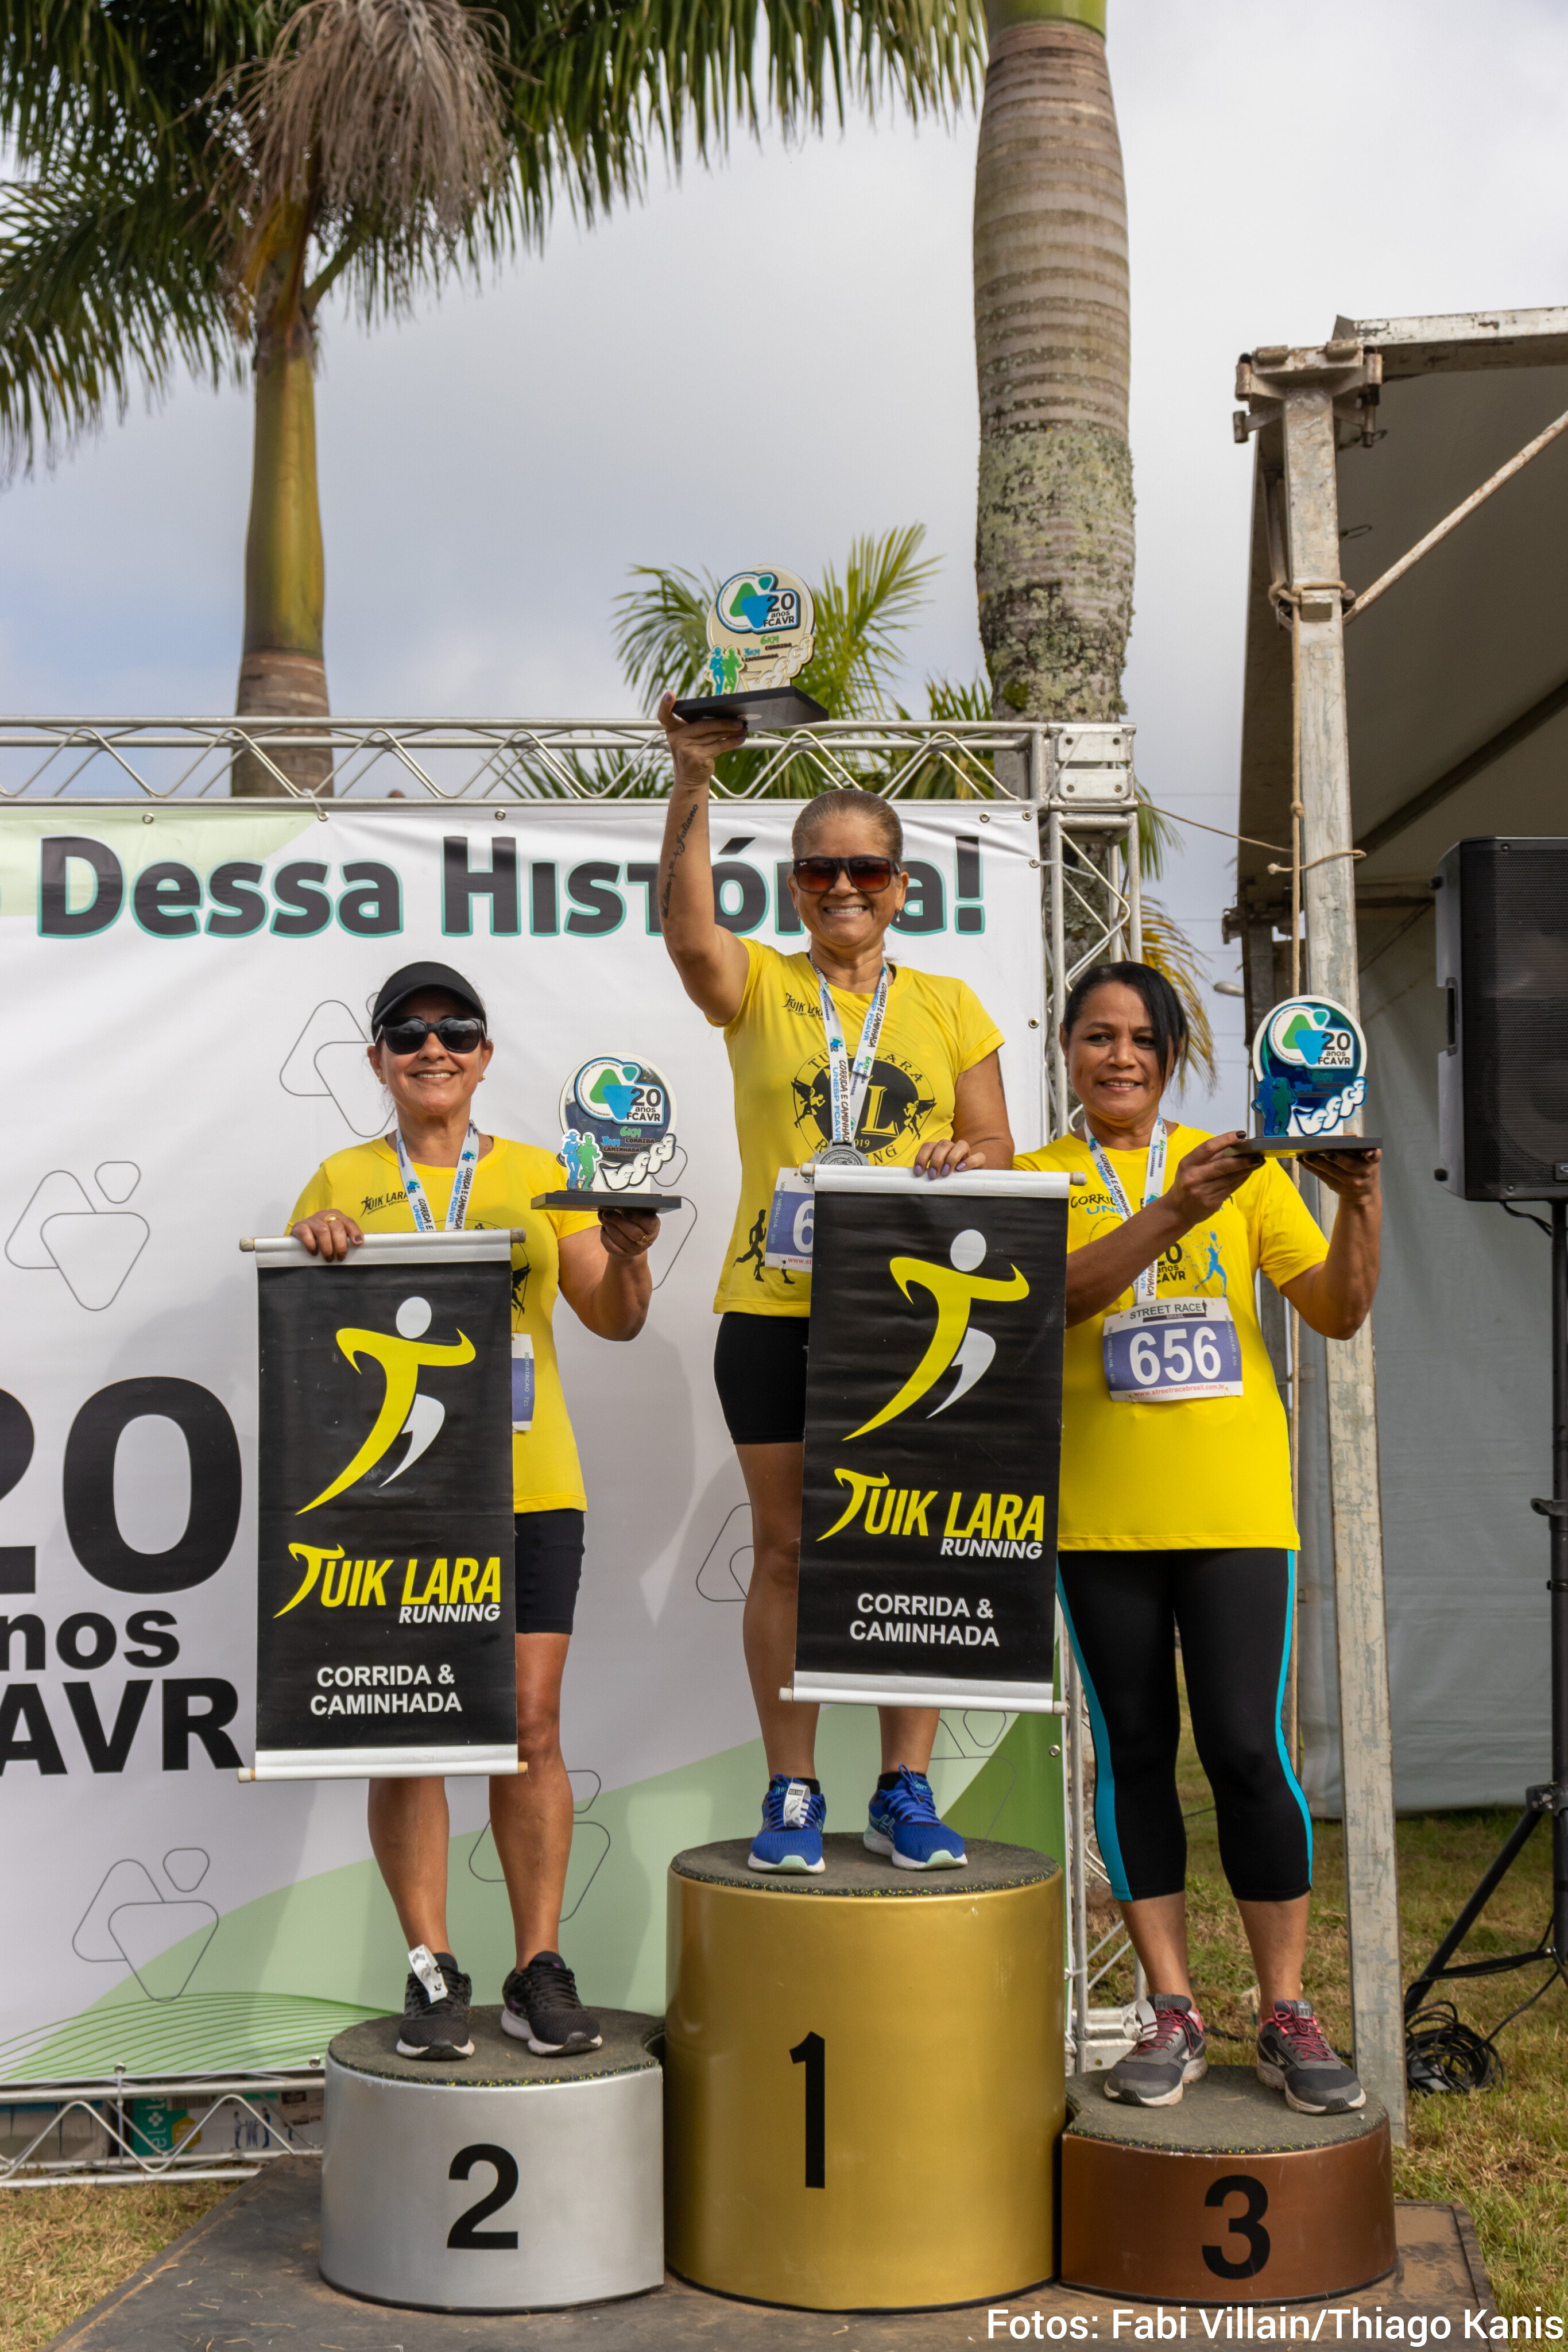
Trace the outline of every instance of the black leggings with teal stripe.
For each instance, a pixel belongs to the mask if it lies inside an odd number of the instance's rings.
[[[1175,1777],[1180,1727],[1175,1655],[1178,1630],[1195,1743],[1213,1792],[1222,1864],[1233,1894],[1241,1900],[1288,1901],[1311,1891],[1312,1834],[1305,1801],[1288,1758],[1281,1718],[1294,1611],[1294,1554],[1273,1549],[1063,1551],[1059,1557],[1059,1589],[1085,1689],[1096,1758],[1095,1831],[1114,1894],[1123,1901],[1178,1894],[1185,1885],[1186,1837]]]

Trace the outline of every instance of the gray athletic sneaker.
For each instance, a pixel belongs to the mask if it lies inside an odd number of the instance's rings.
[[[1141,2032],[1134,2049],[1105,2074],[1104,2095],[1112,2100],[1148,2106],[1166,2106],[1180,2103],[1186,2085],[1202,2078],[1207,2071],[1206,2041],[1200,2014],[1187,1997],[1157,1993],[1136,2005]]]
[[[1327,2042],[1308,2001],[1276,2001],[1270,2016],[1260,2021],[1258,2039],[1257,2075],[1265,2085],[1283,2091],[1288,2106],[1298,2112],[1312,2115],[1347,2113],[1364,2106],[1366,2095],[1354,2072],[1342,2062]]]

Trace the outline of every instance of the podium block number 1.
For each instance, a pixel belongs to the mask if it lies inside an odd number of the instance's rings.
[[[458,2217],[450,2230],[446,2243],[450,2250],[517,2250],[518,2237],[517,2231],[482,2231],[476,2226],[507,2204],[517,2192],[519,2181],[518,2166],[510,2152],[496,2144],[476,2144],[460,2150],[451,2162],[449,2179],[467,2181],[476,2163],[493,2167],[497,2179],[492,2189]]]
[[[820,2034],[810,2032],[789,2053],[793,2063],[805,2067],[805,2164],[804,2185],[809,2189],[825,2188],[825,2042]]]

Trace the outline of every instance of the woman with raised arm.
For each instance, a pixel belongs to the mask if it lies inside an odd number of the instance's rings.
[[[502,1985],[502,2028],[540,2054],[573,2056],[600,2048],[602,2036],[559,1951],[561,1906],[572,1834],[572,1797],[559,1743],[559,1696],[581,1569],[586,1496],[557,1364],[551,1317],[559,1290],[588,1329],[611,1341],[634,1339],[646,1318],[652,1285],[645,1256],[658,1224],[649,1214],[534,1210],[533,1196],[564,1185],[564,1171],[551,1150],[478,1132],[472,1101],[496,1051],[479,994],[449,966],[407,965],[385,982],[372,1009],[370,1064],[392,1097],[396,1121],[387,1137],[335,1153],[319,1167],[293,1210],[290,1229],[310,1253],[340,1262],[371,1233],[496,1228],[522,1231],[512,1250],[512,1331],[530,1341],[534,1381],[530,1426],[511,1437],[515,1538],[515,1625],[518,1752],[527,1772],[490,1780],[490,1822],[513,1913],[517,1963]],[[399,2053],[440,2061],[471,2056],[471,1981],[452,1955],[445,1915],[449,1818],[443,1780],[395,1777],[369,1781],[370,1839],[410,1951]]]
[[[1294,1621],[1295,1529],[1286,1419],[1255,1310],[1255,1277],[1261,1269],[1316,1333],[1347,1339],[1369,1314],[1377,1281],[1381,1208],[1377,1153],[1313,1157],[1312,1171],[1339,1199],[1331,1241],[1325,1238],[1279,1162],[1247,1154],[1243,1133],[1208,1135],[1162,1118],[1161,1102],[1186,1047],[1186,1018],[1167,980],[1143,963],[1092,969],[1070,992],[1061,1038],[1087,1129],[1021,1158],[1017,1166],[1080,1172],[1069,1209],[1058,1586],[1087,1697],[1096,1757],[1095,1823],[1100,1851],[1151,1990],[1135,2047],[1103,2077],[1111,2099],[1167,2106],[1207,2070],[1204,2026],[1190,1987],[1185,1902],[1186,1834],[1175,1773],[1180,1727],[1175,1654],[1177,1633],[1197,1748],[1214,1794],[1221,1860],[1249,1944],[1260,1988],[1257,2073],[1299,2112],[1340,2114],[1365,2103],[1358,2079],[1331,2049],[1302,1991],[1312,1868],[1311,1821],[1287,1752],[1281,1719]]]
[[[870,792],[833,790],[804,803],[794,825],[790,891],[810,944],[793,955],[733,934],[716,921],[709,855],[708,804],[715,760],[743,739],[732,721],[680,721],[667,695],[660,709],[675,766],[658,884],[664,940],[688,994],[725,1037],[733,1071],[742,1191],[716,1295],[716,1384],[752,1506],[754,1563],[743,1619],[746,1655],[770,1777],[749,1864],[757,1870],[821,1872],[826,1804],[813,1770],[817,1707],[779,1700],[793,1671],[810,1274],[768,1263],[768,1213],[783,1177],[825,1152],[940,1178],[962,1169],[1009,1167],[1013,1152],[998,1055],[1001,1034],[966,983],[888,961],[884,938],[907,893],[897,813]],[[905,1870],[963,1866],[963,1837],[939,1820],[926,1774],[938,1717],[935,1708],[880,1707],[883,1771],[870,1801],[864,1843]]]

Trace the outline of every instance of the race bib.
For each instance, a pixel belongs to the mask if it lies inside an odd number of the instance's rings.
[[[786,1168],[779,1170],[769,1209],[765,1248],[765,1265],[771,1268],[809,1273],[812,1265],[814,1189],[801,1170]]]
[[[1239,1337],[1227,1299],[1184,1297],[1138,1306],[1105,1318],[1103,1328],[1103,1363],[1108,1391],[1112,1402],[1176,1402],[1241,1396],[1243,1390]]]
[[[514,1433],[527,1434],[531,1427],[535,1400],[535,1361],[532,1338],[526,1334],[514,1334],[511,1343],[511,1424]]]

